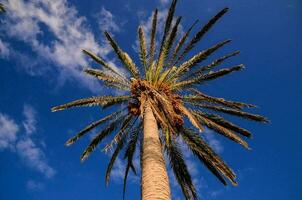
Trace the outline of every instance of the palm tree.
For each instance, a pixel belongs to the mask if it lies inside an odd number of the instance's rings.
[[[199,199],[182,152],[182,145],[187,146],[194,155],[215,175],[222,184],[227,185],[227,178],[233,185],[237,185],[235,174],[217,154],[206,143],[201,134],[207,127],[248,149],[248,144],[242,137],[251,137],[251,133],[247,130],[236,125],[218,115],[219,113],[232,115],[259,122],[269,122],[264,117],[243,111],[246,108],[254,108],[254,105],[224,99],[210,96],[196,89],[197,86],[209,81],[217,79],[230,73],[244,69],[242,64],[214,71],[213,69],[229,58],[238,55],[239,51],[233,52],[217,59],[207,65],[200,65],[206,58],[231,41],[226,40],[212,46],[183,61],[187,55],[203,37],[208,30],[227,12],[228,8],[223,9],[216,15],[189,40],[189,36],[197,21],[176,41],[179,26],[181,21],[181,16],[173,22],[177,0],[173,0],[168,12],[160,45],[156,53],[157,15],[159,11],[154,10],[149,45],[147,44],[143,27],[138,27],[138,34],[140,51],[139,56],[141,63],[139,68],[130,57],[118,44],[109,33],[105,31],[105,36],[122,64],[129,73],[126,76],[99,56],[87,50],[82,51],[102,67],[98,69],[92,68],[85,68],[84,72],[101,80],[106,86],[119,90],[125,91],[125,95],[89,97],[77,100],[52,108],[52,112],[82,106],[96,106],[104,108],[116,106],[116,111],[90,124],[65,143],[68,147],[96,127],[102,127],[100,132],[94,137],[81,156],[81,160],[85,160],[105,138],[112,136],[112,140],[103,147],[104,152],[114,148],[106,173],[106,184],[109,184],[110,174],[118,155],[124,152],[124,157],[126,161],[123,194],[124,195],[129,169],[136,175],[136,170],[133,164],[134,154],[139,144],[141,165],[141,196],[142,200],[171,199],[171,195],[164,154],[166,153],[170,165],[186,199]]]

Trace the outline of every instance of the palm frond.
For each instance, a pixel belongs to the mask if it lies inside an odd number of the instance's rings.
[[[193,92],[198,96],[190,96],[189,95],[188,100],[192,100],[192,101],[196,100],[196,101],[200,100],[204,102],[214,103],[223,105],[228,107],[237,109],[248,108],[254,108],[257,106],[250,104],[234,101],[226,100],[222,98],[219,98],[207,95],[193,88],[192,88],[189,90]]]
[[[140,50],[140,54],[139,52],[141,63],[146,73],[147,69],[147,51],[146,47],[145,36],[143,28],[140,26],[139,25],[138,32],[139,38]]]
[[[85,67],[84,72],[99,79],[100,80],[104,81],[106,83],[110,84],[114,84],[122,86],[128,88],[130,88],[129,82],[122,79],[118,77],[114,77],[110,75],[106,74],[107,73],[101,70],[90,68],[86,68]]]
[[[207,24],[200,29],[189,43],[185,48],[181,55],[178,57],[177,62],[180,62],[191,49],[197,44],[210,29],[229,9],[228,8],[224,8],[217,14],[212,18],[210,20]]]
[[[178,27],[180,23],[181,19],[181,17],[178,17],[176,21],[174,26],[173,26],[172,30],[164,44],[160,55],[158,59],[158,62],[156,68],[156,80],[158,80],[158,78],[157,78],[164,67],[165,62],[167,57],[168,56],[172,45],[174,41],[177,34]]]
[[[130,100],[131,98],[131,96],[127,95],[123,96],[106,96],[92,97],[80,99],[67,103],[62,105],[56,106],[52,108],[52,112],[60,111],[63,110],[75,107],[88,106],[98,106],[96,105],[107,107],[111,105],[112,105]]]
[[[75,136],[68,140],[65,144],[67,146],[69,146],[76,142],[79,139],[93,129],[114,118],[115,118],[122,113],[123,109],[122,111],[115,112],[102,118],[101,119],[94,122],[87,126],[83,129]]]
[[[122,50],[111,36],[107,31],[105,31],[105,35],[110,44],[120,60],[126,68],[127,68],[134,78],[139,78],[139,71],[137,67],[136,66],[133,61],[127,53]]]
[[[175,65],[176,65],[175,61],[178,54],[182,47],[186,41],[191,32],[194,27],[198,22],[200,20],[196,20],[189,28],[185,33],[180,39],[176,46],[174,51],[169,62],[168,66]]]
[[[123,80],[123,81],[128,82],[128,81],[124,75],[123,75],[107,63],[100,57],[93,53],[87,50],[83,49],[82,50],[82,51],[96,62],[103,66],[103,67],[119,77]]]
[[[236,175],[234,173],[224,162],[206,143],[200,136],[193,131],[189,129],[184,129],[181,133],[183,140],[195,155],[197,155],[200,160],[204,163],[205,163],[206,167],[211,166],[210,168],[214,170],[214,175],[224,184],[225,184],[225,180],[224,182],[223,179],[219,174],[220,173],[230,180],[233,185],[237,185],[236,179]],[[219,172],[217,175],[217,171],[219,171]]]
[[[221,126],[208,118],[205,117],[202,112],[198,111],[195,111],[194,114],[200,121],[200,123],[204,124],[206,126],[210,129],[211,129],[220,134],[224,136],[237,143],[242,145],[244,147],[248,149],[249,148],[247,142],[245,141],[240,137],[234,133],[230,130],[222,126]]]
[[[212,72],[210,72],[204,75],[201,75],[197,77],[192,79],[179,82],[174,84],[174,88],[182,88],[190,86],[195,84],[199,84],[203,82],[213,80],[221,77],[236,71],[240,71],[244,69],[244,65],[242,64],[229,68],[224,68],[218,71]]]
[[[133,126],[138,118],[139,117],[134,117],[132,114],[132,116],[126,119],[125,120],[121,128],[111,141],[104,147],[102,151],[106,152],[112,148],[114,144],[118,143],[125,135],[130,130],[134,127]]]
[[[205,113],[203,113],[199,112],[199,114],[213,121],[217,124],[220,125],[225,128],[236,132],[246,137],[251,138],[252,136],[251,132],[232,123],[226,120],[218,115],[211,114]]]
[[[172,140],[171,144],[168,146],[166,146],[167,155],[169,156],[170,164],[170,165],[173,170],[176,179],[181,187],[181,188],[186,199],[189,200],[193,199],[196,200],[198,199],[197,193],[190,174],[188,170],[187,166],[185,162],[181,151],[179,147],[179,146],[175,140]]]
[[[173,20],[175,10],[177,2],[177,0],[172,0],[168,13],[167,17],[165,21],[166,22],[165,25],[164,31],[161,43],[161,45],[159,53],[159,57],[161,57],[162,51],[164,46],[166,42],[166,37],[167,37],[170,30],[171,25]]]
[[[205,109],[209,109],[215,111],[224,113],[240,117],[251,120],[260,122],[267,123],[269,122],[266,118],[260,115],[248,113],[249,112],[244,112],[242,111],[229,108],[220,107],[220,106],[205,105],[201,104],[197,104],[197,106]]]
[[[152,23],[151,34],[150,41],[149,58],[148,65],[150,69],[154,60],[155,50],[156,37],[157,21],[157,17],[158,11],[156,8],[153,14]]]
[[[190,121],[194,127],[195,126],[198,130],[199,129],[200,132],[203,132],[204,131],[204,127],[199,123],[199,120],[197,120],[193,113],[190,112],[186,107],[182,106],[180,108],[182,113],[187,116]]]
[[[228,54],[219,58],[215,60],[209,64],[201,67],[196,71],[195,71],[190,74],[185,78],[182,80],[186,80],[192,77],[196,77],[201,75],[207,71],[208,71],[219,65],[227,59],[237,55],[241,52],[239,51],[235,51],[235,52]]]
[[[183,75],[184,73],[188,72],[191,68],[195,66],[199,63],[205,59],[210,55],[220,48],[227,44],[228,43],[232,41],[230,40],[225,40],[207,49],[200,52],[191,58],[190,59],[179,66],[177,71],[173,77],[179,77]]]
[[[115,149],[115,150],[112,155],[106,170],[105,181],[106,185],[108,186],[110,179],[111,172],[115,162],[120,152],[124,146],[126,139],[127,138],[123,138],[123,139],[119,141]]]
[[[133,157],[135,152],[138,139],[139,130],[137,127],[132,133],[129,141],[126,148],[125,152],[124,159],[127,158],[127,162],[124,179],[123,190],[123,199],[125,199],[126,183],[128,175],[128,174],[130,167],[135,175],[136,175],[136,171],[134,166],[133,163]]]
[[[132,114],[126,114],[128,115],[124,115],[120,116],[114,120],[104,129],[94,137],[90,143],[81,156],[81,161],[83,161],[88,158],[88,157],[94,150],[101,141],[116,129],[118,128],[121,122],[125,123],[126,120],[133,116],[130,115]]]

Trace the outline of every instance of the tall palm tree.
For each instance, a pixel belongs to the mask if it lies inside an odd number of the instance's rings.
[[[195,156],[215,175],[222,184],[227,185],[227,178],[233,185],[237,185],[235,174],[204,140],[202,135],[205,128],[209,128],[248,149],[248,144],[242,137],[251,137],[251,133],[247,130],[238,126],[223,118],[217,113],[228,114],[259,122],[269,122],[264,117],[243,111],[246,108],[254,108],[254,105],[210,96],[196,89],[197,86],[244,68],[242,64],[214,71],[213,70],[224,61],[239,54],[239,51],[232,52],[215,60],[209,64],[199,65],[209,56],[231,41],[225,40],[216,44],[184,61],[187,55],[203,37],[208,30],[227,12],[229,8],[225,8],[216,15],[189,40],[189,36],[197,21],[177,40],[179,26],[181,21],[181,16],[173,22],[177,0],[173,0],[168,12],[160,45],[156,52],[157,19],[158,11],[154,10],[149,45],[147,44],[142,26],[138,28],[140,68],[137,66],[127,53],[123,50],[109,33],[105,31],[105,36],[122,64],[129,73],[126,75],[95,54],[87,50],[82,51],[100,65],[100,69],[90,68],[83,69],[86,73],[99,79],[108,87],[125,91],[125,95],[89,97],[77,100],[52,108],[52,112],[82,106],[96,106],[104,108],[116,106],[116,111],[90,124],[65,143],[68,147],[96,127],[102,127],[100,132],[94,137],[81,156],[81,160],[85,160],[105,138],[112,136],[112,140],[102,149],[106,152],[114,148],[106,173],[106,183],[109,184],[110,174],[118,155],[123,152],[126,160],[123,195],[125,194],[125,188],[129,170],[136,174],[136,170],[133,164],[134,154],[139,144],[141,165],[141,196],[142,200],[171,199],[171,195],[164,154],[166,153],[170,165],[186,199],[199,199],[182,152],[182,145],[186,145]]]

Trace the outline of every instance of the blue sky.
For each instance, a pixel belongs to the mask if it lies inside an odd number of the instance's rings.
[[[7,7],[7,13],[1,15],[0,36],[0,199],[12,200],[95,199],[121,199],[123,170],[122,159],[118,159],[110,186],[106,188],[104,182],[104,175],[109,157],[98,150],[83,164],[78,158],[91,138],[85,138],[68,149],[63,144],[67,139],[87,124],[103,115],[98,108],[85,108],[56,113],[49,112],[52,106],[74,99],[111,92],[94,80],[87,77],[80,71],[83,66],[92,65],[81,53],[80,48],[87,48],[103,56],[114,64],[114,57],[102,34],[103,29],[112,32],[123,48],[138,61],[136,50],[137,26],[142,23],[147,29],[152,10],[158,6],[160,13],[160,19],[164,19],[169,0],[143,1],[139,0],[91,1],[39,0],[28,1],[22,0],[2,1]],[[256,112],[268,117],[272,121],[268,126],[240,120],[240,124],[255,133],[253,139],[249,141],[252,151],[248,151],[215,134],[207,133],[207,140],[238,174],[239,187],[224,187],[201,165],[189,155],[186,156],[201,198],[227,200],[233,199],[250,200],[282,199],[298,200],[302,198],[301,186],[302,170],[301,144],[302,136],[300,132],[302,94],[301,81],[302,25],[302,2],[298,0],[269,0],[265,1],[225,0],[218,1],[204,0],[181,0],[178,5],[176,14],[184,16],[182,27],[185,29],[197,18],[203,23],[225,6],[230,7],[230,11],[207,35],[194,51],[204,48],[224,39],[233,38],[232,43],[220,51],[215,56],[234,50],[241,50],[242,54],[231,62],[245,63],[247,69],[198,88],[210,94],[260,105]],[[139,178],[131,175],[127,190],[127,199],[139,199]],[[171,178],[173,199],[183,199],[179,189]]]

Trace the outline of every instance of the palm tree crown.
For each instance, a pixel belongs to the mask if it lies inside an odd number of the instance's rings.
[[[150,106],[157,122],[162,148],[166,153],[173,171],[186,199],[197,199],[197,193],[182,153],[181,145],[185,144],[200,161],[225,185],[227,178],[233,185],[237,185],[235,174],[226,164],[207,144],[201,136],[206,127],[247,148],[248,144],[242,137],[251,137],[251,133],[247,130],[236,125],[218,115],[219,113],[232,115],[259,122],[269,122],[264,117],[243,111],[246,108],[254,108],[254,105],[224,99],[210,96],[196,89],[196,86],[245,68],[242,64],[213,71],[218,66],[224,61],[239,54],[239,51],[235,51],[219,58],[206,65],[200,65],[205,59],[231,41],[225,40],[202,51],[184,61],[187,55],[203,37],[208,30],[227,12],[229,8],[224,8],[216,15],[189,40],[189,36],[196,25],[196,20],[183,35],[179,37],[178,29],[182,18],[173,19],[177,0],[173,0],[167,16],[160,45],[156,52],[157,17],[158,11],[154,10],[150,38],[147,45],[144,30],[141,26],[138,28],[140,68],[135,64],[132,58],[123,50],[109,33],[105,31],[105,36],[122,64],[129,73],[126,76],[99,56],[87,50],[82,51],[102,67],[98,69],[92,68],[85,68],[84,72],[101,80],[106,86],[125,91],[127,95],[107,96],[99,96],[80,99],[52,108],[52,112],[80,106],[100,106],[106,108],[119,105],[123,108],[90,124],[66,142],[67,147],[97,127],[102,127],[100,132],[95,136],[81,156],[81,160],[85,160],[106,137],[112,136],[112,140],[102,149],[106,152],[110,149],[115,148],[108,166],[106,174],[106,183],[108,184],[112,168],[119,154],[123,151],[126,163],[124,186],[130,169],[136,174],[136,170],[133,164],[134,154],[142,138],[142,125],[146,104]]]

